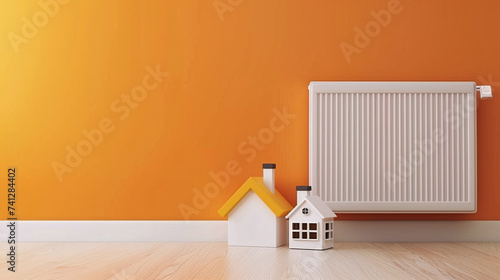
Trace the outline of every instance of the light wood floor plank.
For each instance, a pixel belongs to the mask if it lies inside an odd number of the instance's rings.
[[[4,261],[0,262],[0,279],[110,279],[114,280],[129,279],[366,279],[500,279],[500,243],[337,243],[334,250],[321,251],[291,250],[285,247],[269,248],[230,247],[223,243],[137,243],[115,242],[89,243],[44,243],[29,242],[19,244],[17,273],[7,272],[8,264]],[[7,248],[7,244],[1,243],[1,248]]]

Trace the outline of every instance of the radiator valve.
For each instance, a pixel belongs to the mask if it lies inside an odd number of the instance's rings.
[[[488,98],[492,98],[492,91],[491,86],[487,85],[488,86],[476,86],[476,91],[479,91],[480,95],[480,98],[483,99]]]

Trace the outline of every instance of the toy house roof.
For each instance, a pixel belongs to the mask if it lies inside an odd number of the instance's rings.
[[[303,204],[307,201],[308,203],[312,205],[322,218],[328,218],[337,217],[335,213],[316,195],[311,195],[309,196],[305,196],[303,200],[300,202],[298,202],[297,206],[286,216],[287,220],[296,210],[301,208]]]
[[[227,215],[239,202],[250,190],[254,191],[259,197],[269,208],[277,217],[283,217],[293,208],[283,196],[276,190],[274,194],[264,185],[262,177],[250,177],[233,195],[219,210],[218,213],[223,217]]]

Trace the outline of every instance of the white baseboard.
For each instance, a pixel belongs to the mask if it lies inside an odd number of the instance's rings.
[[[500,242],[500,221],[339,221],[335,223],[335,241],[342,242]]]
[[[102,241],[151,242],[227,242],[227,221],[16,221],[16,234],[18,242],[98,242]],[[335,242],[500,242],[500,221],[335,221]],[[0,221],[0,242],[6,242],[9,231],[6,221]]]
[[[20,242],[26,241],[45,242],[55,241],[70,242],[118,241],[139,242],[157,241],[180,242],[214,242],[227,241],[227,221],[18,221],[17,235]],[[2,225],[0,231],[0,242],[6,240],[7,226]]]

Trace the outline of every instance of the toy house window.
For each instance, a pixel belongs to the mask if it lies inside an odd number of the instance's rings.
[[[308,208],[304,208],[303,207],[302,212],[304,215],[308,215],[309,213],[309,209]]]
[[[326,240],[333,239],[333,224],[332,222],[328,222],[326,223],[325,224],[325,238]]]
[[[318,224],[316,223],[292,223],[292,239],[307,240],[317,240],[318,238]]]

